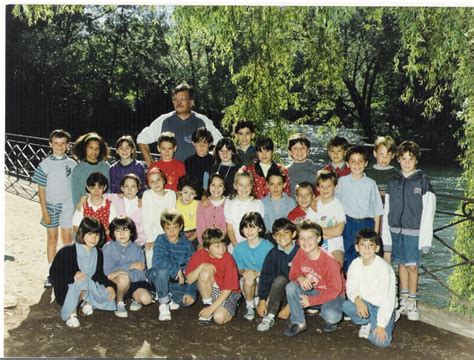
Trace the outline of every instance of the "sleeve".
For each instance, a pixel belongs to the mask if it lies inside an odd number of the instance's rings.
[[[349,267],[347,274],[346,289],[347,297],[350,301],[355,302],[355,300],[360,294],[360,281],[361,277],[359,271],[359,261],[353,261]]]
[[[105,244],[102,250],[103,254],[103,270],[104,274],[108,276],[112,272],[120,270],[127,271],[128,273],[131,262],[125,263],[121,263],[119,258],[115,256],[114,251],[111,245],[111,242]]]
[[[137,161],[136,174],[139,178],[141,182],[141,187],[139,191],[140,196],[147,188],[146,185],[147,185],[146,180],[146,175],[145,167],[144,163],[141,161]]]
[[[47,183],[47,168],[44,161],[42,161],[36,169],[33,176],[31,180],[32,182],[41,186],[46,187]]]
[[[83,215],[83,210],[77,210],[77,208],[74,212],[72,222],[73,226],[79,226],[81,222],[82,221],[84,216]]]
[[[171,115],[171,113],[167,113],[169,114],[164,114],[160,116],[152,122],[149,126],[144,128],[137,136],[137,144],[150,144],[156,142],[161,132],[163,121]]]
[[[436,210],[436,196],[430,183],[428,179],[424,178],[426,179],[424,186],[424,193],[422,197],[422,203],[423,207],[421,217],[419,237],[419,248],[423,253],[427,253],[432,244],[433,234],[433,228],[434,218]]]
[[[74,258],[76,253],[72,247],[76,245],[71,245],[61,248],[54,258],[50,268],[49,273],[53,283],[56,301],[61,305],[63,304],[68,290],[68,285],[74,283],[74,274],[78,271],[77,260]]]
[[[225,222],[231,224],[232,224],[232,215],[231,213],[233,201],[231,200],[226,200],[224,206],[224,214]]]
[[[196,230],[199,244],[202,244],[203,240],[202,239],[202,235],[205,229],[206,220],[205,215],[201,202],[200,201],[197,208],[196,217]]]
[[[71,183],[71,187],[73,202],[73,206],[75,207],[80,199],[81,195],[86,191],[82,188],[81,183],[81,168],[80,163],[79,165],[74,167],[72,174]]]
[[[383,259],[379,259],[385,263],[379,263],[384,267],[379,270],[377,275],[379,276],[380,280],[378,281],[379,285],[378,289],[382,295],[378,313],[377,318],[377,326],[386,327],[390,321],[395,306],[396,290],[395,275],[393,270]]]
[[[189,261],[184,272],[184,273],[186,276],[193,271],[202,263],[201,256],[201,250],[199,250],[193,254],[189,260]]]
[[[153,249],[152,268],[157,269],[164,269],[168,271],[171,277],[175,277],[179,269],[179,265],[173,260],[171,252],[167,244],[168,240],[167,240],[165,235],[160,235],[156,240]]]
[[[390,230],[389,225],[390,200],[390,196],[388,192],[386,192],[385,197],[385,201],[384,214],[382,220],[382,229],[381,233],[383,245],[383,250],[389,252],[392,250],[392,242]]]
[[[275,275],[274,262],[275,260],[273,255],[275,254],[274,251],[270,251],[266,256],[264,260],[260,275],[258,287],[258,295],[260,299],[267,299],[270,293],[271,287],[276,274]]]
[[[236,263],[237,267],[239,270],[243,268],[244,264],[243,257],[241,253],[242,251],[240,246],[236,246],[234,249],[233,254],[232,254]]]
[[[371,191],[372,193],[373,202],[375,211],[374,213],[374,217],[376,216],[380,216],[384,214],[384,209],[380,193],[376,184],[375,181],[372,181],[373,186]]]
[[[106,287],[112,287],[116,290],[116,287],[114,283],[108,279],[104,273],[103,268],[104,264],[104,260],[102,251],[99,249],[97,249],[98,253],[97,262],[97,266],[95,274],[92,276],[92,280],[93,280],[105,286]]]
[[[326,280],[325,278],[326,289],[318,294],[319,295],[309,296],[309,301],[310,305],[318,305],[326,303],[333,300],[339,296],[342,292],[344,287],[344,283],[343,277],[341,273],[341,269],[338,262],[335,259],[327,257],[326,260],[326,266],[324,266]]]
[[[302,257],[303,255],[301,250],[298,250],[298,251],[293,259],[292,264],[290,270],[289,277],[290,281],[297,281],[298,276],[305,276],[305,274],[301,271]]]
[[[109,217],[108,222],[109,220],[109,224],[111,223],[113,219],[117,217],[117,215],[115,207],[111,202],[110,204]]]
[[[338,183],[335,189],[335,195],[334,193],[335,198],[339,200],[342,204],[342,193],[341,178],[339,178]]]
[[[117,167],[117,161],[115,164],[110,167],[110,186],[109,188],[111,193],[118,193],[120,189],[120,183],[121,179],[119,179],[120,175],[119,176],[119,171]]]
[[[145,231],[146,237],[146,242],[153,242],[156,240],[153,236],[153,207],[151,194],[148,192],[152,190],[148,190],[143,193],[142,204],[143,208],[142,215],[143,226]]]
[[[338,224],[344,222],[344,223],[347,222],[343,206],[339,200],[335,199],[336,200],[335,207],[335,214],[336,220]]]
[[[224,285],[222,290],[228,290],[235,291],[240,289],[238,269],[234,259],[231,254],[227,252],[226,255],[226,259],[224,267]]]

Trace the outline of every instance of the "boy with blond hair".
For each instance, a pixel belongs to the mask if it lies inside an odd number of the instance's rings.
[[[398,170],[390,164],[396,153],[396,146],[392,137],[388,136],[379,136],[375,141],[373,154],[377,163],[367,169],[366,170],[365,174],[376,182],[383,200],[388,182],[390,178],[398,174]]]

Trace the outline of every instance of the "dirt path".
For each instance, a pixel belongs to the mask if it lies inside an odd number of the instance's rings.
[[[158,322],[158,305],[153,305],[131,314],[128,319],[120,319],[109,313],[96,311],[90,318],[80,318],[81,325],[80,329],[69,329],[59,317],[59,307],[51,301],[51,290],[44,290],[42,286],[47,270],[45,250],[45,231],[39,224],[39,204],[6,193],[6,221],[5,254],[14,257],[14,261],[5,261],[5,290],[6,302],[14,296],[18,306],[4,310],[4,356],[22,357],[161,357],[234,358],[238,357],[257,358],[326,358],[367,359],[375,358],[396,359],[473,359],[474,340],[450,333],[420,322],[411,322],[403,318],[398,322],[394,332],[394,342],[389,349],[378,349],[357,337],[358,328],[349,322],[343,322],[336,333],[327,335],[318,330],[323,321],[317,317],[308,318],[308,331],[290,340],[282,335],[284,324],[281,320],[267,333],[256,332],[257,323],[242,320],[242,307],[236,319],[224,327],[199,325],[196,320],[199,306],[173,312],[173,320],[169,322]]]

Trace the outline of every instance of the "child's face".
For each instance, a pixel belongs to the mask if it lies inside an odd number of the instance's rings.
[[[317,249],[319,246],[320,237],[316,235],[316,234],[313,230],[309,229],[305,230],[300,230],[298,234],[299,244],[301,249],[306,253],[310,253]]]
[[[156,193],[160,193],[164,190],[165,182],[163,178],[160,175],[156,174],[152,174],[154,175],[150,175],[148,179],[148,185],[150,189]]]
[[[253,140],[254,135],[249,128],[243,128],[239,130],[236,135],[238,140],[239,145],[243,147],[247,147],[251,144],[252,138]]]
[[[227,248],[225,243],[219,242],[220,243],[215,243],[211,244],[207,250],[210,257],[213,258],[221,259],[224,255],[226,251]]]
[[[247,240],[254,240],[259,238],[259,233],[262,229],[252,224],[251,225],[249,224],[243,228],[243,232],[244,236]]]
[[[363,174],[366,167],[368,163],[367,162],[362,154],[355,153],[350,156],[348,163],[348,167],[350,168],[352,176],[356,176],[361,177]]]
[[[370,240],[362,239],[355,245],[356,250],[364,261],[369,261],[375,258],[376,253],[378,252],[380,247]]]
[[[160,152],[161,160],[166,161],[170,161],[174,158],[173,157],[175,150],[176,152],[177,146],[175,146],[170,142],[166,141],[162,141],[158,146],[158,151]]]
[[[86,160],[89,162],[93,162],[91,163],[97,162],[100,152],[100,146],[99,142],[95,140],[92,140],[87,143],[86,148]]]
[[[295,234],[291,230],[287,229],[282,229],[272,234],[273,237],[277,243],[277,244],[283,248],[287,248],[288,247],[292,244],[293,238]]]
[[[87,186],[87,188],[92,200],[97,200],[102,199],[104,191],[104,186],[97,183],[92,186]]]
[[[125,246],[127,245],[130,240],[131,233],[129,228],[125,226],[121,227],[117,227],[114,232],[114,235],[115,239],[120,245]]]
[[[309,153],[309,149],[308,148],[305,144],[301,143],[296,143],[291,147],[290,151],[290,155],[292,158],[296,163],[305,161],[307,158]]]
[[[272,162],[272,158],[273,152],[274,151],[270,150],[261,149],[257,151],[257,155],[260,162],[264,164],[271,164]]]
[[[83,236],[84,245],[90,249],[94,248],[98,243],[100,238],[100,236],[98,233],[88,232]]]
[[[218,178],[214,178],[211,183],[209,187],[209,191],[211,195],[211,198],[216,199],[220,199],[222,196],[224,192],[225,188],[224,182],[222,179]]]
[[[377,164],[382,167],[385,167],[389,165],[394,156],[393,152],[388,152],[388,150],[385,145],[380,145],[374,153],[374,156],[376,159]]]
[[[137,183],[134,179],[127,178],[124,182],[122,187],[121,188],[122,191],[126,199],[134,199],[136,196],[138,192],[138,188]]]
[[[403,155],[398,157],[398,161],[400,164],[401,169],[403,173],[409,174],[415,171],[416,169],[417,160],[415,156],[412,156],[409,152],[405,152]]]
[[[67,150],[68,143],[67,138],[65,138],[53,137],[49,143],[49,144],[52,149],[53,155],[57,157],[61,157],[64,156]]]
[[[335,187],[334,183],[331,179],[327,179],[329,180],[320,181],[318,187],[317,187],[319,192],[322,199],[326,200],[330,200],[334,197]]]
[[[233,151],[229,149],[225,146],[223,146],[218,152],[219,157],[221,160],[221,162],[225,162],[225,163],[233,161],[232,160]]]
[[[199,157],[203,157],[207,155],[209,152],[209,143],[205,140],[200,140],[199,142],[193,143],[196,153]]]
[[[234,183],[234,187],[239,197],[243,198],[247,198],[251,195],[252,189],[252,184],[250,179],[246,176],[239,176],[236,182]]]
[[[180,231],[181,231],[182,227],[175,223],[169,223],[164,225],[163,229],[168,238],[169,241],[171,242],[175,242],[178,240]]]
[[[121,160],[126,160],[131,158],[133,154],[133,147],[130,146],[127,141],[123,141],[119,147],[117,148],[117,152]]]
[[[195,199],[196,195],[196,191],[190,187],[188,186],[184,186],[180,193],[181,193],[181,200],[185,205],[189,204]]]
[[[344,149],[340,146],[334,146],[329,149],[329,156],[332,162],[333,163],[337,164],[344,161]]]
[[[314,196],[313,192],[308,188],[299,188],[296,193],[296,198],[298,206],[305,210],[310,207],[312,201]]]
[[[271,197],[279,197],[282,195],[284,187],[284,183],[282,177],[280,176],[270,176],[268,182],[267,182]]]

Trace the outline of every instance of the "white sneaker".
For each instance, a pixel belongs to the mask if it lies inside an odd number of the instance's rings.
[[[68,320],[66,321],[66,325],[71,328],[78,328],[80,325],[80,323],[78,319],[77,318],[77,314],[72,314]]]
[[[370,334],[371,326],[370,322],[366,324],[361,326],[358,333],[359,338],[363,338],[368,339],[368,338]]]
[[[114,314],[118,317],[122,318],[126,318],[128,317],[128,313],[126,308],[124,302],[118,302],[117,305],[117,310],[114,311]]]
[[[257,326],[257,330],[260,331],[268,331],[274,324],[274,317],[269,317],[268,315],[263,317],[261,323]]]
[[[245,315],[244,316],[245,319],[249,321],[251,321],[255,319],[255,311],[254,307],[247,307],[247,310]]]
[[[168,303],[164,304],[160,304],[159,309],[159,321],[170,321],[171,319],[171,314],[170,310],[169,305]]]
[[[400,311],[397,309],[395,309],[395,314],[394,323],[395,323],[400,319],[401,315]]]
[[[414,321],[418,321],[420,318],[420,314],[418,309],[416,300],[408,300],[407,303],[407,314],[408,320]]]
[[[89,316],[93,314],[93,309],[92,305],[86,302],[83,302],[83,304],[81,308],[81,310],[84,316]]]
[[[132,301],[129,307],[129,310],[132,311],[138,311],[142,308],[142,304],[141,304],[137,301],[134,299],[132,299]]]
[[[404,296],[400,298],[399,305],[400,303],[399,311],[401,315],[407,315],[408,312],[407,305],[408,298],[405,296]]]
[[[169,309],[172,311],[178,310],[180,307],[181,306],[173,301],[170,301],[169,305]]]

